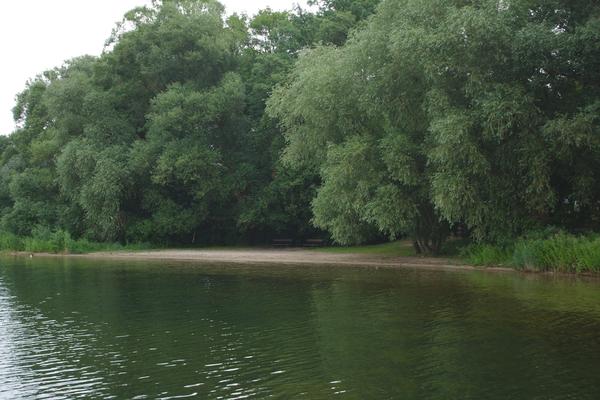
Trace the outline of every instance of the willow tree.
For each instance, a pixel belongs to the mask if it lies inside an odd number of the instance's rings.
[[[322,47],[306,53],[300,59],[287,84],[279,87],[269,101],[269,112],[280,121],[288,141],[283,158],[289,165],[319,171],[323,182],[313,203],[314,224],[331,232],[336,241],[345,244],[364,242],[381,231],[392,237],[405,234],[412,234],[419,250],[425,252],[437,252],[448,231],[448,223],[440,218],[429,197],[429,169],[427,164],[424,143],[427,132],[427,119],[421,105],[424,101],[422,82],[415,79],[411,62],[399,66],[407,73],[389,68],[389,57],[385,29],[372,22],[367,30],[359,32],[342,48]],[[405,96],[397,97],[399,87],[405,87]]]
[[[325,47],[304,53],[287,83],[276,90],[269,104],[269,112],[280,120],[288,141],[284,157],[288,164],[318,169],[324,182],[313,203],[314,223],[331,231],[335,239],[342,243],[362,242],[374,228],[393,236],[405,233],[412,234],[420,250],[437,252],[451,222],[466,222],[477,239],[497,239],[529,228],[554,222],[565,226],[578,215],[597,215],[599,202],[599,84],[599,6],[593,1],[524,0],[430,1],[398,0],[382,2],[375,16],[341,48]]]
[[[598,114],[600,103],[600,71],[597,67],[600,54],[600,6],[594,1],[525,0],[468,2],[431,2],[429,10],[409,2],[406,9],[400,12],[406,25],[390,36],[397,54],[413,53],[422,60],[422,70],[427,84],[425,109],[428,115],[428,162],[431,169],[431,193],[433,202],[446,219],[464,221],[471,227],[476,238],[494,240],[553,223],[566,228],[580,227],[583,219],[598,221],[600,165],[600,129]],[[436,13],[435,23],[431,23],[429,13]],[[412,32],[412,40],[408,39],[406,31]]]

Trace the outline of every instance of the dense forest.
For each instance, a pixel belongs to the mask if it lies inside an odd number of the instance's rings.
[[[600,227],[600,6],[596,0],[319,0],[307,10],[298,7],[285,13],[266,9],[251,17],[225,14],[219,2],[194,0],[156,0],[151,7],[132,9],[114,30],[101,57],[79,57],[32,79],[17,97],[13,115],[19,128],[7,137],[0,136],[0,230],[22,237],[59,231],[98,242],[177,244],[265,243],[276,237],[329,237],[341,244],[365,243],[385,238],[412,237],[419,252],[438,252],[453,228],[460,227],[475,241],[491,243],[550,227],[572,232],[597,231]]]

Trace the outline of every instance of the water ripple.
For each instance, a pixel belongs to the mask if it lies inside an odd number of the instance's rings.
[[[0,399],[89,399],[160,399],[333,398],[463,398],[467,399],[540,398],[600,398],[600,390],[591,384],[600,365],[600,298],[596,285],[527,280],[514,276],[489,279],[483,275],[359,270],[347,269],[274,272],[273,268],[242,271],[239,275],[226,268],[144,266],[143,270],[131,266],[86,264],[65,266],[51,262],[35,261],[34,267],[15,261],[0,264]]]

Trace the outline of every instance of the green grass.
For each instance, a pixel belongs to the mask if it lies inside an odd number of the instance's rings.
[[[0,233],[0,251],[21,251],[25,250],[23,240],[15,235],[7,233]]]
[[[350,246],[346,247],[338,246],[325,247],[316,249],[318,251],[327,253],[348,254],[365,254],[392,257],[415,256],[415,252],[411,242],[407,241],[395,241],[393,242],[373,245],[357,246]]]
[[[66,232],[60,230],[53,232],[42,230],[38,230],[30,237],[21,237],[8,233],[0,233],[0,251],[22,251],[36,253],[74,254],[87,253],[101,251],[114,251],[125,250],[129,251],[142,250],[156,247],[149,244],[132,244],[124,245],[117,243],[103,243],[93,242],[86,239],[74,239]]]
[[[466,262],[473,265],[490,267],[493,266],[509,266],[512,255],[512,247],[507,248],[488,244],[471,244],[462,249],[459,257]]]
[[[504,266],[527,271],[548,271],[578,273],[588,272],[595,273],[600,273],[600,237],[591,235],[585,236],[577,236],[564,233],[556,233],[546,238],[528,237],[519,238],[512,243],[502,246],[498,246],[487,244],[473,244],[463,248],[462,257],[466,262],[474,265],[491,266]]]

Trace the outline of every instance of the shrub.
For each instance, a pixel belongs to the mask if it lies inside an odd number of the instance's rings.
[[[506,264],[510,258],[511,253],[511,249],[503,246],[496,246],[489,244],[471,244],[463,249],[461,256],[468,262],[475,265],[492,266],[501,266]]]
[[[15,235],[10,233],[0,233],[0,251],[20,251],[24,250],[24,244],[22,239]]]
[[[473,244],[464,248],[461,256],[470,264],[487,266],[498,265],[504,265],[523,270],[573,272],[600,272],[600,236],[577,236],[564,233],[564,232],[551,232],[549,236],[539,232],[526,235],[519,239],[513,244],[498,245],[484,244]]]
[[[123,245],[118,243],[104,243],[92,242],[85,238],[74,240],[69,233],[63,230],[52,231],[47,228],[38,226],[32,230],[32,236],[23,238],[10,233],[0,233],[0,251],[24,251],[36,253],[86,253],[100,251],[138,250],[147,249],[155,246],[145,243]]]

